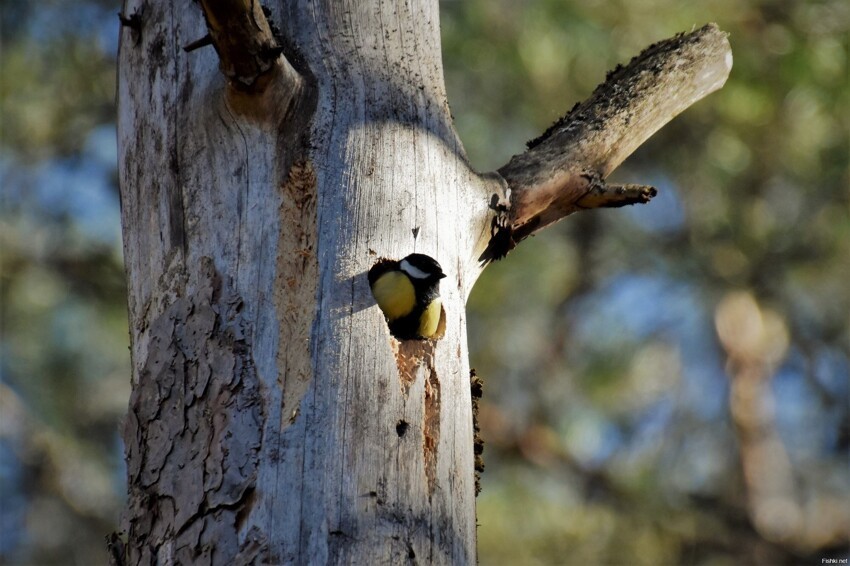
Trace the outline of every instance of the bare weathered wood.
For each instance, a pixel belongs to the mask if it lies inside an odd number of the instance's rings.
[[[696,30],[652,45],[626,65],[615,69],[587,100],[579,104],[538,138],[529,142],[527,151],[514,157],[498,171],[506,183],[506,192],[500,197],[502,212],[487,257],[500,257],[528,235],[582,208],[619,206],[646,201],[654,195],[653,191],[643,190],[634,198],[629,192],[606,188],[604,180],[620,163],[661,127],[692,104],[723,85],[731,69],[732,57],[727,35],[713,23]]]

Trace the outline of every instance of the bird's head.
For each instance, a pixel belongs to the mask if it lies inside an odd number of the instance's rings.
[[[399,265],[399,269],[409,276],[413,281],[417,281],[425,283],[435,283],[446,276],[438,262],[431,257],[423,254],[414,253],[407,256],[400,261]]]

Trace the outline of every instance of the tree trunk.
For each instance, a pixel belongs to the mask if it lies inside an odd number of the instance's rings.
[[[479,269],[474,251],[488,219],[484,183],[467,167],[450,120],[444,89],[436,2],[354,4],[345,9],[332,0],[290,9],[279,21],[310,74],[294,97],[270,88],[258,95],[227,86],[212,50],[183,53],[182,46],[206,34],[202,12],[192,3],[147,3],[140,30],[123,33],[119,89],[122,205],[133,339],[134,390],[126,430],[131,499],[128,516],[130,562],[230,561],[237,555],[272,563],[475,563],[475,531],[472,426],[464,303]],[[365,272],[381,257],[400,258],[414,251],[436,257],[448,275],[441,287],[447,323],[445,337],[437,342],[395,342],[371,296]]]
[[[124,430],[130,496],[124,519],[126,542],[112,541],[114,561],[135,564],[237,563],[470,564],[476,562],[472,421],[464,303],[498,234],[508,242],[492,256],[499,257],[532,232],[526,215],[512,215],[510,191],[529,195],[533,190],[496,175],[478,175],[469,168],[451,122],[444,89],[437,1],[277,2],[269,7],[279,31],[251,0],[154,1],[128,0],[123,12],[119,70],[119,165],[132,344],[133,390]],[[366,273],[380,258],[399,259],[414,251],[435,257],[448,275],[440,287],[447,321],[445,336],[439,341],[395,341],[370,293]],[[653,122],[655,129],[674,116],[671,110]],[[596,198],[601,207],[626,197]],[[590,187],[598,192],[603,174]]]

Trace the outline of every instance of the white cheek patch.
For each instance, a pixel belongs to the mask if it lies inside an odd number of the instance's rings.
[[[429,274],[419,269],[411,264],[407,260],[403,260],[400,264],[400,269],[405,272],[409,276],[416,279],[424,279],[428,278]]]

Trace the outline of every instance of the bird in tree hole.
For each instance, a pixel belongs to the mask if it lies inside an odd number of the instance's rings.
[[[371,291],[386,318],[391,334],[400,340],[427,339],[439,339],[445,331],[445,315],[440,297],[439,282],[445,276],[439,263],[431,257],[423,254],[413,253],[399,261],[391,260],[378,261],[370,270],[368,275]]]

